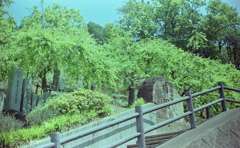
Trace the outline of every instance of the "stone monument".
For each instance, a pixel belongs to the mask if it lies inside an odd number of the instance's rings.
[[[1,92],[0,90],[0,115],[2,113],[4,104],[4,92]]]
[[[146,102],[151,102],[157,105],[161,104],[180,98],[180,96],[175,88],[172,83],[168,82],[165,78],[161,77],[154,77],[156,78],[152,78],[145,80],[140,88],[137,96],[138,98],[142,97]],[[181,103],[177,103],[177,104],[166,107],[159,110],[157,110],[158,123],[166,120],[180,115],[184,113],[183,104]],[[188,126],[184,120],[185,119],[181,119],[177,121],[177,125],[175,126],[174,123],[176,124],[175,122],[169,125],[168,124],[169,127],[174,125],[175,127],[173,128],[168,128],[164,127],[165,129],[160,128],[162,131],[159,133],[174,132],[180,130],[181,130],[187,126]],[[177,126],[179,125],[180,127]]]
[[[23,79],[22,95],[20,110],[21,112],[25,113],[29,113],[30,111],[31,94],[32,92],[32,83],[31,79]]]
[[[54,72],[53,81],[54,89],[55,91],[59,91],[60,87],[60,74],[61,74],[60,70],[55,70]]]
[[[78,89],[83,89],[84,88],[84,84],[83,83],[84,77],[81,75],[79,75],[78,80]]]
[[[31,110],[35,110],[34,109],[36,106],[37,95],[34,93],[32,93],[31,96]]]
[[[23,75],[23,71],[20,69],[13,69],[13,70],[9,77],[8,84],[7,92],[6,103],[6,110],[11,109],[11,110],[20,111],[21,98],[22,88]]]

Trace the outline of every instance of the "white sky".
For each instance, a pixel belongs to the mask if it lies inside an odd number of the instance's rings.
[[[54,3],[58,3],[62,5],[67,6],[67,8],[73,8],[77,10],[80,10],[81,15],[83,15],[86,23],[90,21],[94,22],[102,26],[103,26],[107,23],[116,21],[121,16],[117,14],[117,11],[115,10],[123,5],[123,1],[127,1],[125,0],[46,0],[45,7]],[[19,26],[22,17],[29,15],[28,11],[23,7],[30,7],[37,6],[41,7],[40,0],[13,0],[16,2],[10,6],[11,7],[5,8],[13,15]],[[238,12],[240,15],[240,0],[221,0],[224,2],[228,3],[230,6],[237,7]]]

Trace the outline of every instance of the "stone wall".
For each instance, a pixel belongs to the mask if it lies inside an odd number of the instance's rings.
[[[239,148],[240,146],[240,108],[236,108],[222,113],[212,118],[201,124],[194,129],[190,130],[175,138],[157,147],[158,148],[175,148],[176,146],[180,148]]]

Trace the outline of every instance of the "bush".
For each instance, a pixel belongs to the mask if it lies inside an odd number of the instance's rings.
[[[36,109],[29,113],[26,117],[27,123],[29,126],[36,125],[41,125],[42,122],[48,120],[46,119],[52,118],[58,115],[60,113],[58,112],[60,111],[49,108],[45,108],[37,107]]]
[[[109,96],[100,93],[96,91],[86,90],[87,89],[84,89],[76,91],[63,95],[64,96],[55,97],[49,100],[48,101],[44,107],[45,108],[51,108],[60,112],[60,114],[73,114],[80,113],[84,111],[88,111],[92,110],[96,111],[99,117],[103,117],[111,114],[111,109],[109,109],[108,104],[111,100]]]
[[[15,131],[22,128],[24,126],[24,122],[20,121],[16,119],[14,118],[16,117],[10,116],[5,116],[2,114],[0,114],[0,132],[6,132]]]
[[[142,105],[146,103],[144,99],[143,98],[138,98],[129,108],[131,109],[136,107],[134,106]]]

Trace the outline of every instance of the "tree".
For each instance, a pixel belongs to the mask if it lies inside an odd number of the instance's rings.
[[[88,28],[88,32],[93,35],[93,38],[96,39],[96,42],[101,45],[105,43],[104,32],[104,31],[103,27],[93,22],[90,22],[87,24]]]
[[[168,41],[178,47],[202,56],[206,58],[219,59],[223,62],[228,59],[225,48],[221,48],[226,46],[224,39],[227,35],[230,30],[234,29],[236,25],[239,25],[239,19],[237,11],[232,7],[225,3],[221,2],[221,0],[210,0],[208,4],[203,0],[154,0],[150,2],[140,2],[136,0],[130,0],[125,3],[125,5],[117,10],[123,15],[119,21],[120,26],[125,30],[131,31],[134,38],[139,39],[158,37]],[[202,7],[206,6],[207,14],[201,13],[200,8],[204,8]],[[143,33],[140,32],[147,32]]]
[[[16,30],[16,23],[15,21],[9,12],[7,12],[4,8],[10,5],[14,2],[13,1],[7,0],[2,0],[4,1],[0,1],[0,41],[0,78],[4,78],[7,77],[8,72],[15,64],[14,60],[9,60],[9,58],[11,58],[14,53],[10,52],[11,45],[12,43],[12,39],[13,35]]]
[[[226,42],[223,39],[229,35],[228,31],[233,32],[230,30],[237,30],[233,28],[235,28],[240,25],[240,20],[238,14],[238,13],[235,8],[229,6],[228,4],[224,3],[220,0],[210,0],[208,4],[206,9],[207,13],[203,18],[199,25],[200,26],[197,30],[198,32],[202,32],[206,36],[206,40],[204,42],[203,40],[203,45],[199,48],[198,52],[199,52],[205,57],[209,57],[213,59],[218,59],[220,55],[224,50],[222,47],[226,46]]]
[[[64,70],[64,72],[70,76],[77,78],[79,74],[83,75],[85,80],[104,81],[104,78],[109,77],[108,79],[111,79],[107,71],[104,71],[105,62],[103,58],[104,56],[99,52],[101,48],[97,46],[95,41],[91,37],[87,30],[87,26],[83,23],[83,18],[77,10],[72,9],[68,9],[59,5],[60,4],[55,4],[46,8],[43,12],[37,9],[37,7],[30,9],[32,13],[30,16],[26,17],[22,20],[22,27],[19,31],[15,39],[16,43],[16,47],[18,47],[18,53],[15,55],[19,63],[19,67],[23,68],[25,71],[29,71],[38,75],[42,80],[42,88],[46,90],[47,81],[46,77],[49,72],[59,69]],[[44,21],[42,24],[42,14],[44,17]]]
[[[226,52],[227,56],[228,54],[228,60],[227,58],[225,63],[232,63],[237,67],[238,71],[240,69],[239,65],[240,67],[240,27],[239,25],[235,27],[228,30],[227,35],[222,41],[223,42],[222,45],[224,47],[218,47],[221,48],[225,48]]]
[[[154,11],[154,8],[151,3],[147,2],[149,3],[140,2],[136,0],[129,0],[123,6],[118,9],[117,9],[119,13],[123,15],[118,22],[121,28],[122,28],[126,31],[130,31],[131,32],[133,37],[135,40],[139,40],[147,38],[152,37],[156,34],[157,28],[157,26],[154,21],[152,16]]]

